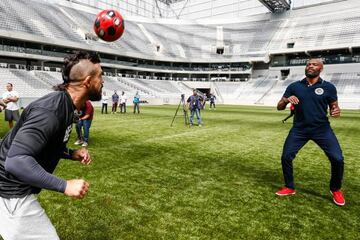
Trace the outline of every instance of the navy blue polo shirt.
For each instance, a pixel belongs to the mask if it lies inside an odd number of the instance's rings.
[[[327,115],[327,111],[330,103],[337,101],[337,91],[335,86],[329,82],[325,81],[320,78],[316,84],[309,86],[305,77],[303,80],[295,82],[289,85],[284,93],[283,97],[287,98],[293,95],[299,99],[299,104],[295,105],[294,127],[305,128],[314,128],[324,126],[329,126],[329,121]]]

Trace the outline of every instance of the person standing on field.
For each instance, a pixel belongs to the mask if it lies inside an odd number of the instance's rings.
[[[139,108],[140,106],[140,96],[137,91],[133,99],[134,108],[133,111],[134,115],[135,114],[137,110],[138,115],[140,112]]]
[[[83,147],[87,147],[88,145],[90,132],[90,128],[92,123],[94,111],[94,109],[90,101],[88,100],[87,100],[84,108],[77,124],[76,125],[77,141],[73,144],[77,145],[81,145]]]
[[[20,116],[19,112],[19,108],[18,104],[19,96],[18,92],[13,90],[13,84],[11,83],[7,83],[6,87],[7,91],[3,93],[2,98],[3,104],[4,102],[7,106],[5,110],[5,121],[8,121],[9,127],[10,129],[14,126],[13,121],[18,121]]]
[[[97,101],[101,100],[101,91],[103,86],[102,71],[99,56],[85,52],[78,52],[73,55],[66,57],[64,61],[63,76],[63,83],[57,86],[56,91],[42,97],[29,104],[24,110],[18,122],[6,135],[0,145],[0,235],[5,240],[25,240],[29,239],[44,240],[59,240],[58,234],[44,210],[37,199],[37,195],[43,189],[59,192],[70,197],[81,199],[85,197],[89,188],[89,183],[82,179],[71,179],[67,180],[57,177],[53,173],[58,163],[61,158],[74,160],[86,165],[91,164],[91,156],[85,148],[73,150],[66,147],[71,131],[73,122],[77,121],[78,115],[74,113],[81,111],[87,100]]]
[[[109,97],[107,95],[105,91],[104,91],[101,99],[102,103],[102,105],[101,114],[104,114],[104,111],[106,115],[107,114],[108,104]]]
[[[337,91],[334,85],[322,79],[320,75],[323,69],[323,63],[321,59],[313,58],[315,59],[309,59],[305,68],[305,72],[306,78],[289,85],[277,106],[277,110],[285,110],[287,103],[295,104],[295,116],[293,126],[285,141],[281,161],[285,184],[283,188],[276,192],[276,195],[281,196],[292,195],[296,193],[293,174],[293,160],[300,149],[310,140],[314,141],[324,152],[328,158],[331,164],[331,177],[329,186],[332,197],[335,204],[341,206],[345,205],[345,199],[341,190],[344,170],[344,159],[340,145],[330,125],[327,115],[329,109],[331,117],[335,118],[340,117],[340,109],[338,105]]]
[[[122,91],[122,94],[120,96],[120,113],[126,113],[126,107],[127,97],[124,91]]]
[[[117,108],[119,99],[119,95],[117,94],[116,90],[114,90],[114,94],[112,96],[112,112],[114,115],[117,111]]]
[[[214,94],[211,94],[210,97],[209,102],[210,100],[210,109],[214,109],[215,111],[216,107],[215,103],[216,97]]]
[[[193,120],[195,114],[197,118],[198,126],[201,127],[202,125],[202,121],[200,112],[202,108],[202,99],[198,94],[196,89],[193,89],[193,95],[189,96],[189,97],[187,100],[187,106],[190,111],[190,127],[193,126]]]

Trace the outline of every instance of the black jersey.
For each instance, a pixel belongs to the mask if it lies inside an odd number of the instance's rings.
[[[15,144],[19,152],[16,154],[32,156],[43,169],[52,174],[59,161],[62,156],[71,132],[74,115],[74,106],[70,95],[65,91],[58,91],[49,94],[29,104],[23,111],[19,120],[16,124],[13,129],[8,132],[1,143],[0,148],[0,196],[6,198],[15,198],[22,197],[26,195],[39,193],[41,189],[33,187],[22,182],[13,175],[5,170],[5,161],[10,147]]]

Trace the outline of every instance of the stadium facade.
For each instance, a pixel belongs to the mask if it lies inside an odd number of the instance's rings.
[[[99,6],[77,1],[3,0],[0,4],[1,23],[0,28],[0,71],[2,82],[13,82],[17,91],[22,94],[22,105],[51,91],[51,86],[61,81],[61,64],[64,56],[78,49],[98,52],[102,58],[105,75],[105,91],[124,90],[130,95],[137,91],[151,104],[177,103],[181,93],[190,94],[192,88],[198,88],[207,93],[215,93],[218,97],[219,102],[230,104],[244,104],[275,105],[290,82],[303,78],[306,59],[311,56],[322,57],[326,64],[323,78],[337,85],[340,105],[345,108],[359,108],[360,104],[360,13],[360,2],[355,0],[339,1],[318,1],[317,4],[308,6],[292,3],[292,10],[280,13],[271,13],[257,1],[259,12],[230,18],[206,18],[190,19],[190,15],[184,18],[151,18],[126,14],[125,33],[121,39],[113,43],[107,43],[100,40],[93,34],[92,27]],[[185,4],[183,0],[172,4]]]

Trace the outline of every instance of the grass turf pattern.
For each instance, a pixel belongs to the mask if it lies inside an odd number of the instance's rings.
[[[61,239],[258,239],[359,239],[360,219],[360,170],[359,151],[360,111],[343,111],[341,119],[331,119],[331,124],[338,138],[345,157],[345,170],[343,186],[347,203],[343,208],[333,204],[329,191],[330,164],[325,155],[315,143],[309,142],[299,153],[294,162],[294,172],[297,195],[277,198],[274,193],[283,185],[280,158],[284,141],[291,126],[291,118],[284,125],[281,121],[290,111],[276,111],[275,107],[220,106],[214,111],[202,110],[203,127],[186,127],[180,111],[172,128],[170,124],[177,106],[142,106],[140,115],[135,115],[130,111],[126,114],[102,114],[97,108],[90,132],[89,150],[94,161],[89,167],[63,159],[54,174],[65,179],[82,178],[90,182],[90,192],[84,200],[75,200],[58,193],[44,190],[39,196],[39,200],[56,228]],[[68,145],[75,148],[75,127]],[[5,133],[7,125],[5,121],[1,126],[1,135]]]

